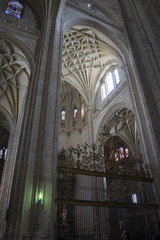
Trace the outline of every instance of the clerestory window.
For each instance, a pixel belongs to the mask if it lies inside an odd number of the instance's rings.
[[[107,72],[105,79],[101,86],[101,96],[102,102],[107,96],[107,94],[108,96],[119,83],[120,81],[118,70],[119,69],[115,69],[115,70]]]
[[[106,98],[107,94],[106,93],[105,85],[104,82],[101,86],[101,95],[102,101]]]
[[[66,111],[64,109],[61,113],[61,119],[64,120],[66,119]]]
[[[7,148],[6,147],[2,147],[4,148],[0,149],[0,159],[4,159],[5,161],[7,154]]]
[[[138,203],[137,196],[136,194],[132,194],[132,202],[134,203]]]
[[[77,118],[78,111],[76,107],[74,110],[74,118]]]

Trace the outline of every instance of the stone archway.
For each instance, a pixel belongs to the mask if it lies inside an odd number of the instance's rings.
[[[1,101],[0,106],[6,110],[13,120],[13,117],[17,119],[20,113],[27,90],[28,89],[31,72],[31,67],[29,61],[29,60],[24,52],[21,48],[16,45],[19,43],[15,43],[15,40],[10,39],[5,35],[1,34],[0,37],[0,48],[1,52],[0,57],[0,97]]]
[[[2,113],[1,115],[0,126],[2,133],[4,137],[4,142],[2,142],[2,147],[8,147],[7,157],[2,165],[3,170],[3,174],[1,180],[0,205],[0,210],[1,214],[0,218],[1,226],[1,232],[2,234],[6,223],[4,220],[6,217],[7,210],[9,203],[15,167],[16,160],[15,156],[17,149],[17,144],[19,140],[21,125],[22,127],[22,120],[24,116],[25,102],[29,86],[31,73],[33,65],[33,61],[32,57],[30,53],[22,43],[8,34],[0,33],[0,48],[1,52],[0,57],[0,109]]]

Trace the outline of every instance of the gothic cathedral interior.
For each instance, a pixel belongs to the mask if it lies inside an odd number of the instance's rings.
[[[156,0],[22,0],[16,1],[0,0],[0,114],[0,240],[115,240],[119,239],[144,240],[160,240],[160,234],[160,73],[160,1]],[[122,231],[126,234],[124,239],[122,235]]]

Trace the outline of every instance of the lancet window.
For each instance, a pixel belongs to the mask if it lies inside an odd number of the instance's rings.
[[[132,194],[132,199],[133,203],[138,203],[137,196],[136,194]]]
[[[66,111],[64,109],[61,113],[61,119],[64,120],[66,119]]]
[[[74,118],[76,119],[77,118],[78,110],[76,107],[74,110]]]
[[[103,83],[101,87],[101,94],[102,102],[106,97],[107,96],[106,91],[105,84]]]

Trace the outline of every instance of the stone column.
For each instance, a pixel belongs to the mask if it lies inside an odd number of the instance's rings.
[[[55,204],[56,182],[56,173],[58,142],[58,129],[60,93],[61,73],[62,44],[63,38],[63,8],[66,0],[46,0],[42,1],[44,17],[39,42],[37,49],[37,58],[35,66],[35,71],[32,77],[28,93],[24,118],[21,126],[19,139],[17,139],[16,148],[17,146],[16,163],[11,191],[4,239],[10,239],[14,240],[21,239],[56,239],[54,226],[55,224]]]
[[[94,141],[93,128],[93,110],[91,106],[88,106],[88,129],[89,143],[90,147]]]
[[[153,1],[143,0],[119,0],[124,20],[126,31],[132,52],[133,57],[137,70],[139,77],[139,87],[137,87],[137,91],[134,90],[134,97],[136,102],[136,106],[139,111],[139,116],[141,120],[142,124],[142,132],[145,143],[144,145],[146,149],[146,159],[147,157],[152,165],[152,172],[156,189],[157,199],[160,200],[160,195],[159,184],[160,180],[159,176],[160,158],[160,104],[160,60],[160,50],[159,32],[156,30],[159,29],[159,19],[156,8],[160,9],[159,3],[154,0]],[[136,80],[132,79],[132,85],[135,90]],[[144,102],[139,101],[138,99],[143,98],[144,96]],[[152,16],[153,12],[155,13],[155,17]],[[142,88],[141,94],[138,96],[139,93]]]

